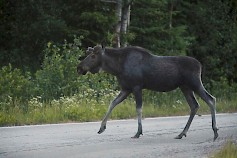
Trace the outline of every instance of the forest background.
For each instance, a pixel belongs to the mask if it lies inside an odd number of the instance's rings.
[[[38,0],[0,0],[0,109],[0,126],[81,121],[87,121],[100,120],[105,113],[108,105],[118,92],[119,88],[114,77],[104,73],[95,75],[77,76],[76,67],[79,62],[78,58],[83,55],[87,47],[99,44],[104,44],[108,47],[122,47],[133,45],[144,47],[157,55],[186,55],[194,57],[202,63],[203,72],[202,76],[205,87],[217,98],[217,112],[237,112],[237,106],[237,12],[237,1],[233,0],[126,0],[89,0],[85,1],[71,0],[54,0],[50,1]],[[187,103],[179,90],[168,93],[157,93],[144,90],[144,117],[175,115],[183,115],[189,112]],[[122,105],[115,109],[112,115],[112,119],[131,118],[136,116],[132,95]],[[207,106],[199,99],[201,106],[199,113],[209,113]]]

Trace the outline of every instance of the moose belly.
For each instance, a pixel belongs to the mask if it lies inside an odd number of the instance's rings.
[[[175,74],[168,74],[164,75],[160,75],[152,76],[154,75],[148,76],[146,76],[143,80],[143,88],[156,91],[165,92],[173,90],[179,87],[180,83],[181,83],[179,75]]]
[[[133,79],[118,79],[120,85],[122,89],[133,90],[134,87],[139,86],[143,89],[147,89],[155,91],[164,92],[170,91],[175,89],[179,86],[179,82],[176,80],[171,79],[173,78],[168,78],[164,79],[160,78],[149,79],[149,77],[148,77],[144,79],[137,79],[139,78]]]
[[[159,82],[148,82],[150,83],[145,83],[143,87],[145,89],[147,89],[160,92],[166,92],[171,91],[177,88],[178,86],[179,85],[175,83]]]

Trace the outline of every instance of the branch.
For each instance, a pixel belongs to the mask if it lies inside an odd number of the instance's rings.
[[[117,3],[116,0],[101,0],[101,2],[112,3]]]

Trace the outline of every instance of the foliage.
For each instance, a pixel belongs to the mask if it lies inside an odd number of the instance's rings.
[[[16,101],[16,99],[19,99],[23,101],[27,100],[31,94],[30,86],[31,86],[30,78],[31,78],[29,74],[23,74],[20,69],[13,69],[10,63],[8,66],[4,66],[0,71],[0,109],[1,111],[4,107],[6,110],[10,108],[10,106],[14,106],[14,104]]]
[[[194,38],[187,34],[187,26],[180,24],[173,24],[175,18],[182,12],[176,11],[170,11],[168,5],[168,1],[149,1],[142,0],[134,2],[134,12],[132,12],[132,16],[141,18],[132,18],[130,30],[136,35],[134,40],[130,42],[135,45],[139,44],[141,46],[151,50],[158,55],[186,55],[187,50],[191,43]],[[173,17],[171,20],[171,16]]]
[[[83,1],[69,1],[63,0],[51,1],[37,0],[39,1],[25,0],[16,1],[12,0],[1,0],[0,15],[0,41],[2,46],[0,48],[0,66],[6,65],[10,63],[16,67],[26,70],[29,70],[34,72],[38,70],[42,62],[45,55],[42,51],[44,50],[48,41],[53,41],[58,44],[63,43],[64,39],[68,39],[69,43],[73,41],[74,35],[80,36],[81,35],[85,37],[83,41],[85,47],[92,45],[94,45],[103,40],[109,32],[113,32],[113,23],[114,19],[113,12],[113,5],[95,0]]]
[[[61,14],[60,9],[61,5],[60,2],[52,1],[42,1],[44,0],[34,1],[29,0],[23,1],[3,0],[1,7],[1,14],[4,19],[2,27],[0,29],[1,33],[0,38],[0,42],[5,46],[0,48],[1,54],[1,65],[4,64],[12,63],[13,65],[26,70],[36,70],[39,66],[42,61],[43,56],[42,51],[48,41],[53,40],[59,42],[61,42],[64,38],[68,37],[68,27],[65,22],[60,18]]]
[[[185,16],[186,22],[184,23],[188,25],[188,33],[196,38],[195,39],[189,49],[188,55],[193,56],[200,60],[203,65],[204,75],[203,75],[205,80],[209,80],[211,79],[216,81],[221,80],[224,76],[230,81],[228,82],[236,81],[236,62],[237,57],[236,42],[236,29],[237,25],[236,20],[237,19],[233,20],[237,10],[231,8],[230,1],[223,1],[219,0],[215,1],[203,1],[205,0],[195,3],[191,3],[186,1],[179,5],[180,8],[186,6],[182,13],[187,16]]]
[[[43,100],[48,99],[59,98],[60,96],[73,94],[77,91],[78,85],[77,75],[76,68],[78,62],[77,58],[83,53],[81,49],[79,48],[81,44],[80,42],[80,38],[75,38],[74,43],[70,44],[70,42],[68,45],[67,41],[61,46],[57,46],[49,42],[47,47],[45,50],[45,56],[44,61],[42,65],[42,69],[37,71],[36,74],[36,78],[35,82],[37,91],[37,95],[41,95]]]
[[[210,157],[217,158],[236,158],[237,156],[237,145],[232,141],[228,141],[222,148],[222,149],[215,154]]]

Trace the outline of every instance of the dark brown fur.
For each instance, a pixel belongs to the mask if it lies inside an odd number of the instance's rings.
[[[142,116],[142,89],[148,89],[161,92],[167,92],[175,89],[180,88],[184,95],[191,109],[190,117],[184,129],[176,138],[180,139],[185,136],[198,109],[199,105],[195,99],[194,92],[200,96],[210,107],[212,116],[212,126],[214,133],[214,141],[218,136],[215,117],[215,98],[207,92],[203,86],[201,79],[201,66],[200,62],[193,58],[185,56],[156,56],[144,48],[136,47],[116,48],[118,49],[110,48],[102,49],[99,45],[93,48],[88,50],[89,55],[78,65],[78,73],[83,75],[87,72],[97,73],[101,69],[117,77],[121,89],[120,93],[111,104],[102,122],[101,127],[98,133],[102,133],[105,129],[108,118],[114,107],[125,99],[130,93],[134,94],[136,102],[136,107],[138,115],[138,130],[134,138],[138,138],[142,133],[141,114]]]

